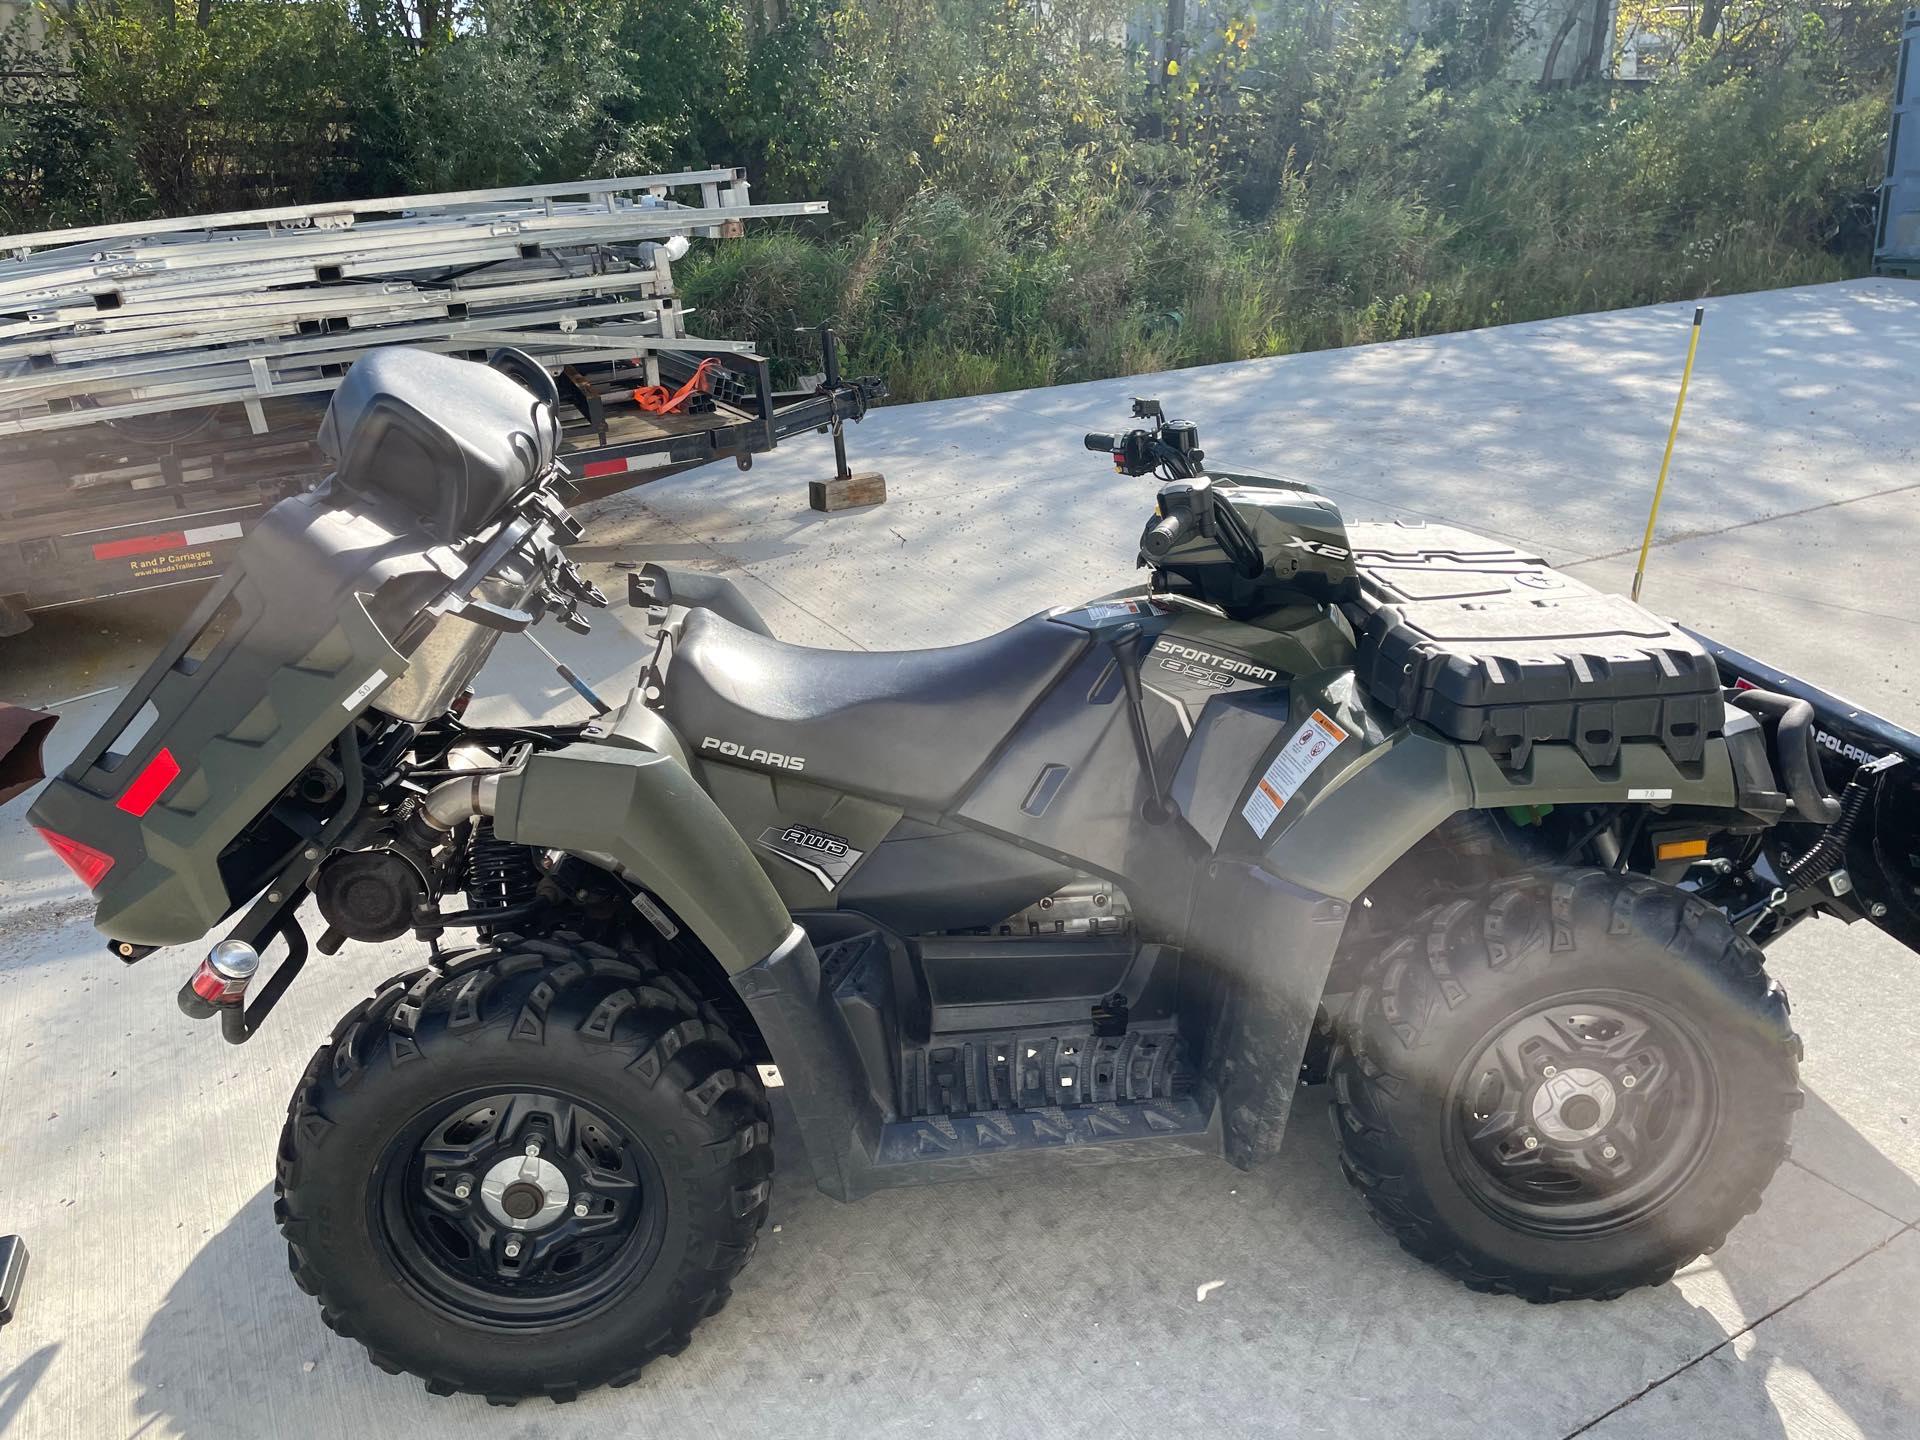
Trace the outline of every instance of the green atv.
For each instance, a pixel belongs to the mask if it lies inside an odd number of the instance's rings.
[[[311,956],[300,913],[311,898],[322,952],[414,934],[432,953],[342,1018],[296,1088],[277,1158],[276,1209],[297,1281],[382,1367],[502,1401],[627,1383],[723,1305],[768,1213],[774,1121],[834,1198],[1063,1158],[1213,1155],[1245,1168],[1275,1152],[1303,1084],[1327,1080],[1346,1176],[1390,1236],[1474,1288],[1551,1301],[1661,1283],[1752,1211],[1789,1147],[1799,1046],[1760,947],[1813,912],[1868,918],[1913,941],[1913,877],[1873,861],[1912,814],[1915,737],[1850,711],[1845,741],[1813,693],[1726,687],[1741,660],[1507,546],[1442,526],[1351,524],[1309,487],[1204,468],[1196,431],[1140,400],[1133,432],[1087,438],[1124,473],[1163,480],[1139,549],[1144,583],[949,649],[851,654],[783,643],[725,578],[649,566],[630,577],[648,648],[638,686],[587,723],[487,726],[463,720],[475,677],[499,636],[607,603],[564,554],[574,538],[547,374],[511,351],[490,366],[392,349],[362,359],[337,391],[321,436],[338,469],[320,490],[282,502],[81,756],[39,795],[32,820],[96,893],[98,925],[128,962],[238,919],[182,987],[182,1006],[246,1040]]]

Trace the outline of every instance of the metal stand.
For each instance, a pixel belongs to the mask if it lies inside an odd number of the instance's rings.
[[[832,437],[835,459],[835,476],[830,480],[809,482],[809,506],[816,511],[831,512],[883,503],[886,497],[884,475],[879,472],[850,472],[841,416],[836,408],[827,427]],[[841,388],[837,337],[827,323],[819,325],[823,366],[822,394],[833,395]]]

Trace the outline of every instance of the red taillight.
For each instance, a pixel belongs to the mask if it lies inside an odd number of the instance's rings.
[[[146,815],[165,790],[180,773],[181,767],[167,748],[161,746],[136,776],[116,803],[118,809],[137,817]]]
[[[48,846],[75,874],[90,889],[96,888],[115,862],[113,857],[84,843],[41,827],[39,832]]]

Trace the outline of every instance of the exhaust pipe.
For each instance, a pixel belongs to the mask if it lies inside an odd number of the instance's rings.
[[[464,821],[479,816],[491,817],[496,811],[499,776],[495,774],[477,774],[444,782],[429,792],[416,809],[414,818],[429,828],[435,841]]]
[[[448,834],[465,821],[479,817],[491,817],[496,811],[499,776],[495,774],[476,774],[445,781],[428,792],[401,824],[400,833],[403,839],[425,851],[432,851],[446,840]]]

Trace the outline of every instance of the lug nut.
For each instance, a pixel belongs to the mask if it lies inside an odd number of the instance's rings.
[[[504,1254],[510,1259],[518,1257],[521,1251],[521,1242],[517,1239],[512,1239],[507,1242],[504,1248]]]
[[[1542,1069],[1542,1073],[1544,1077],[1551,1078],[1558,1073],[1556,1065],[1550,1064],[1545,1064]]]
[[[465,1200],[469,1198],[472,1192],[471,1184],[466,1181],[460,1181],[454,1188],[453,1192],[456,1199]]]
[[[590,1208],[588,1202],[583,1200],[577,1203],[574,1207],[573,1212],[575,1216],[583,1218],[587,1216]]]
[[[1637,1085],[1637,1077],[1631,1073],[1627,1073],[1621,1077],[1620,1082],[1622,1088],[1631,1089]]]
[[[1610,1143],[1602,1147],[1601,1155],[1608,1160],[1612,1160],[1617,1158],[1619,1153],[1616,1147]]]
[[[1530,1151],[1538,1148],[1540,1144],[1538,1137],[1533,1135],[1529,1135],[1524,1138],[1523,1143],[1524,1148]]]
[[[529,1157],[537,1157],[541,1151],[538,1142],[529,1142],[525,1147],[525,1154]]]

